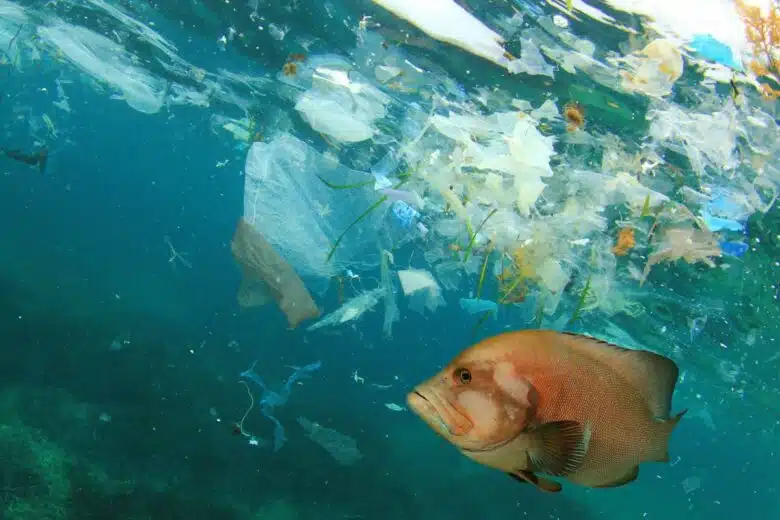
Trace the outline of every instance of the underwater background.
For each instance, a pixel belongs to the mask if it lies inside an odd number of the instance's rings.
[[[43,2],[0,1],[0,254],[0,519],[419,519],[465,517],[491,519],[726,519],[752,511],[780,519],[780,304],[780,232],[777,100],[760,87],[777,79],[687,46],[682,74],[626,87],[621,71],[644,75],[640,49],[660,31],[645,13],[621,11],[617,2],[467,1],[458,4],[502,34],[511,53],[537,41],[540,62],[524,56],[519,74],[429,36],[372,1],[142,1],[66,0]],[[587,333],[624,346],[651,349],[673,358],[681,369],[673,410],[690,410],[672,436],[669,464],[644,464],[637,482],[616,489],[585,489],[566,483],[561,494],[546,494],[467,460],[406,409],[405,394],[472,343],[503,331],[538,327]],[[555,144],[544,156],[542,194],[522,207],[469,186],[470,167],[452,167],[442,183],[461,187],[462,214],[431,174],[458,154],[449,147],[456,132],[437,119],[442,135],[431,136],[430,117],[458,113],[477,118],[508,111],[532,112],[551,99],[560,109],[535,117],[539,142]],[[294,328],[274,303],[256,308],[236,301],[243,273],[231,245],[239,218],[253,223],[300,274],[323,316],[347,309],[319,329],[313,319]],[[682,251],[640,276],[649,257],[674,245],[652,242],[656,229],[688,219],[685,230],[711,234],[715,253]],[[264,168],[311,174],[299,182],[300,198],[252,184],[245,164],[254,149]],[[404,221],[390,190],[375,210],[351,225],[378,197],[374,179],[407,191],[400,201],[426,200]],[[349,72],[348,97],[316,91],[317,68]],[[421,270],[437,280],[416,300],[395,272]],[[602,198],[621,170],[642,181],[617,197]],[[569,101],[581,104],[587,123],[571,132],[562,112]],[[463,123],[477,143],[502,133],[484,121]],[[505,260],[526,291],[510,302],[503,271]],[[631,253],[612,248],[617,235],[629,226],[637,236]],[[692,217],[666,216],[657,195],[689,208]],[[669,115],[678,135],[650,127]],[[740,207],[710,218],[719,199]],[[46,162],[12,160],[42,150]],[[313,193],[332,202],[314,208]]]

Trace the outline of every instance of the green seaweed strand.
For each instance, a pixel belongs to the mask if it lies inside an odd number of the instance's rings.
[[[483,220],[473,233],[471,235],[470,241],[466,250],[463,261],[465,263],[468,259],[473,249],[474,244],[477,236],[488,220],[490,218],[498,211],[494,208]]]
[[[577,305],[571,318],[569,322],[569,326],[576,322],[579,318],[583,309],[588,295],[590,291],[591,279],[592,274],[588,278],[583,289],[580,294]]]
[[[504,292],[501,298],[501,303],[504,304],[507,302],[507,298],[512,294],[517,287],[524,279],[521,275],[517,275],[514,280],[514,281],[508,290]]]
[[[340,190],[358,188],[374,184],[375,181],[365,181],[357,183],[351,184],[341,185],[332,183],[328,181],[324,178],[318,174],[316,174],[317,178],[323,182],[327,186],[332,189]]]
[[[348,231],[360,222],[389,198],[387,195],[384,195],[368,208],[344,229],[335,242],[329,252],[326,258],[326,262],[330,261],[336,249]],[[394,186],[393,189],[398,189],[405,183],[409,176],[407,175]],[[320,178],[324,182],[328,184],[324,179]]]
[[[368,208],[350,224],[344,230],[339,236],[335,242],[327,255],[326,262],[330,261],[334,254],[336,249],[346,234],[350,229],[356,225],[375,209],[388,199],[387,194],[379,199],[372,205]]]
[[[480,298],[481,293],[484,283],[486,272],[486,270],[488,263],[492,247],[492,243],[491,246],[489,246],[484,259],[479,278],[476,293],[476,298]]]
[[[535,327],[540,328],[543,320],[544,308],[544,299],[545,301],[544,292],[540,293],[538,305],[536,311],[535,320]]]

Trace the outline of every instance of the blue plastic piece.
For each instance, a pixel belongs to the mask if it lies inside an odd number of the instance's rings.
[[[411,229],[420,215],[418,211],[402,200],[396,200],[393,204],[391,210],[395,222],[405,229]]]
[[[248,370],[243,371],[240,376],[256,384],[262,389],[262,393],[258,401],[258,405],[262,414],[274,423],[274,451],[279,451],[286,441],[286,438],[283,427],[279,420],[272,414],[276,407],[285,405],[288,400],[292,390],[292,385],[299,380],[307,378],[321,367],[320,361],[301,367],[295,369],[294,373],[290,375],[279,393],[268,388],[263,381],[254,371],[254,369],[258,361],[255,361]]]
[[[746,225],[740,220],[743,216],[740,206],[724,194],[720,194],[710,201],[706,203],[702,213],[702,217],[709,230],[715,232],[725,230],[739,232],[744,231]],[[722,216],[712,216],[713,212]],[[726,218],[726,216],[730,216],[735,218]]]
[[[688,44],[695,52],[704,58],[709,60],[732,68],[738,70],[743,70],[741,63],[735,59],[732,49],[727,45],[708,34],[699,34],[694,36],[693,40]]]
[[[721,241],[719,244],[722,252],[727,255],[737,257],[742,257],[747,251],[749,247],[747,243],[741,242],[733,242]]]

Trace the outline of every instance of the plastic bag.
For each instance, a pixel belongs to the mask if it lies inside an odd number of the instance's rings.
[[[248,152],[245,169],[244,218],[255,229],[260,230],[273,247],[300,275],[313,291],[326,290],[328,280],[350,266],[354,269],[369,269],[378,265],[379,255],[374,241],[376,225],[383,217],[382,207],[377,207],[341,236],[356,219],[380,198],[373,190],[373,175],[352,170],[322,155],[305,143],[288,134],[281,134],[270,142],[255,142]]]
[[[239,222],[231,244],[232,255],[242,267],[243,278],[238,295],[239,304],[244,307],[251,307],[263,305],[273,299],[286,316],[290,327],[294,328],[302,321],[319,316],[320,311],[300,278],[292,267],[279,255],[258,230],[252,227],[242,218]]]

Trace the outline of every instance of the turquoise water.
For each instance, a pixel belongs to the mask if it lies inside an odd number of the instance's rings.
[[[619,81],[628,64],[613,63],[653,39],[646,18],[592,2],[638,37],[578,12],[565,30],[596,48],[592,58],[604,66],[568,72],[550,49],[582,49],[551,28],[562,11],[545,2],[460,2],[507,39],[506,48],[519,57],[525,38],[537,43],[554,75],[508,72],[499,65],[433,39],[369,1],[285,2],[15,2],[0,0],[0,180],[0,517],[10,519],[296,519],[389,518],[724,519],[759,509],[766,518],[780,517],[779,249],[777,104],[763,99],[742,73],[733,72],[744,100],[736,104],[728,79],[706,83],[700,56],[685,50],[685,68],[666,94],[632,90]],[[672,436],[669,464],[645,463],[636,482],[617,489],[585,489],[564,482],[564,493],[549,496],[466,459],[405,408],[405,394],[468,346],[501,331],[536,327],[585,332],[625,346],[647,348],[673,358],[681,369],[673,409],[690,409]],[[323,317],[370,290],[375,306],[361,316],[354,306],[332,324],[309,330],[316,318],[291,328],[275,304],[246,309],[236,302],[242,276],[230,243],[244,216],[300,275]],[[458,165],[443,120],[451,114],[483,117],[467,139],[483,146],[517,121],[535,121],[518,145],[555,137],[550,157],[544,156],[541,194],[524,205],[476,182],[478,154]],[[710,231],[719,251],[706,262],[660,261],[639,285],[648,258],[669,246],[667,229]],[[428,231],[398,223],[389,197],[351,228],[352,222],[388,192],[375,189],[378,176],[424,201],[413,215]],[[497,277],[521,245],[529,266],[518,303],[507,303]],[[585,109],[585,127],[569,133],[561,116],[530,115],[548,99],[559,108],[575,100]],[[397,271],[427,270],[439,288],[407,295]],[[349,93],[316,90],[317,70],[349,71]],[[265,171],[291,173],[292,184],[272,184],[246,165],[254,150]],[[627,255],[612,254],[617,233],[632,228],[637,242]],[[45,171],[8,156],[10,149],[29,155],[47,150]],[[459,301],[478,297],[492,303],[471,315]],[[518,193],[534,192],[536,170],[528,169]],[[669,137],[658,125],[669,119],[681,135]],[[621,189],[622,170],[642,184]],[[685,114],[712,115],[688,125]],[[318,112],[300,106],[306,93]],[[379,259],[391,257],[383,280]]]

